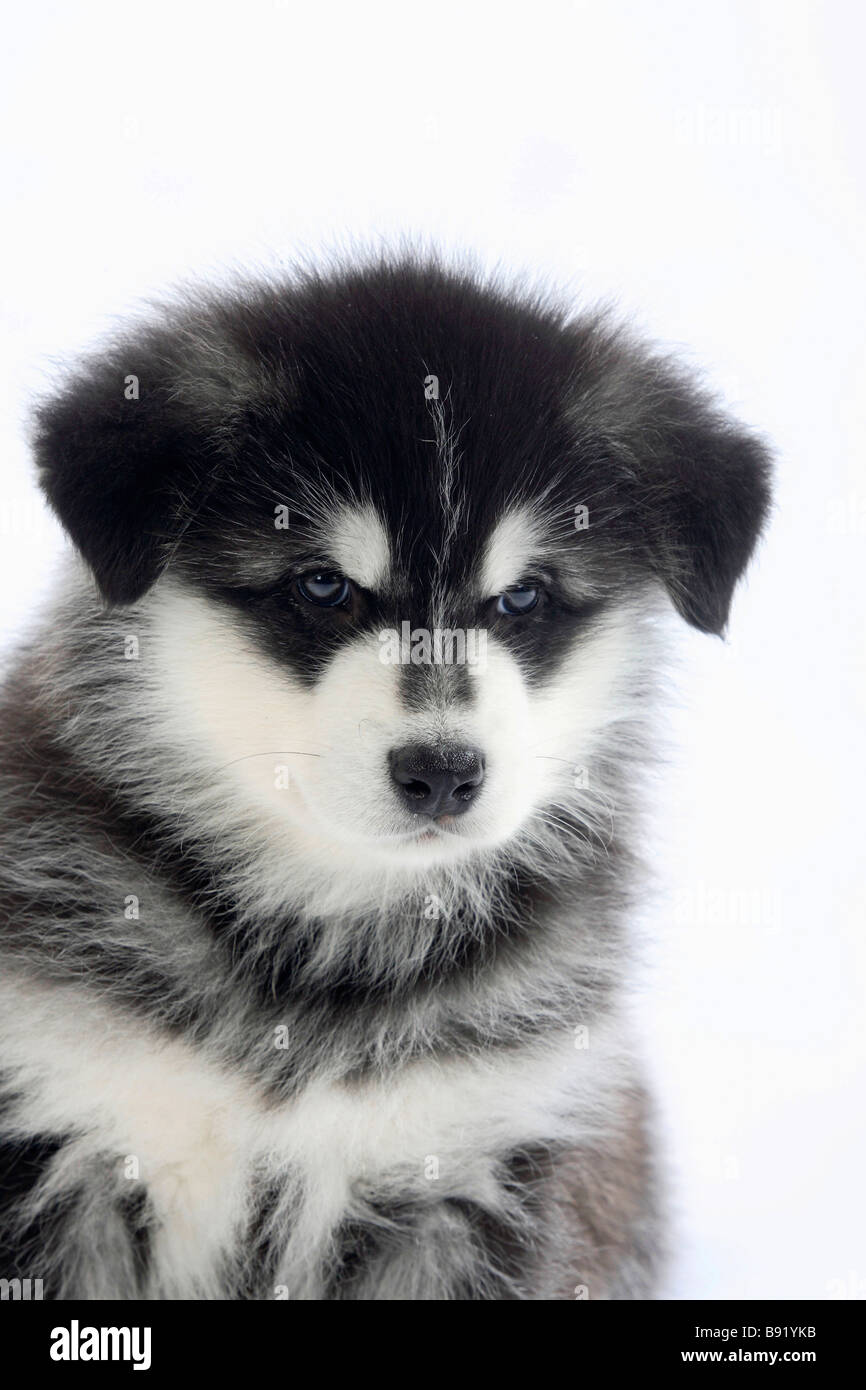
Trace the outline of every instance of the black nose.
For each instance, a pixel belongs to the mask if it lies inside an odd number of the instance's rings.
[[[389,756],[391,774],[405,805],[415,813],[433,817],[444,815],[458,815],[468,810],[484,779],[484,760],[475,748],[455,745],[429,746],[413,744],[392,751]]]

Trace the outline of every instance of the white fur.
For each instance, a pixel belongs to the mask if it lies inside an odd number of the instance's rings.
[[[326,538],[327,548],[338,570],[364,588],[375,591],[387,584],[391,563],[390,543],[385,525],[372,505],[368,503],[360,506],[342,505],[329,522]]]
[[[537,561],[541,545],[542,531],[530,508],[522,506],[508,511],[498,522],[487,543],[482,568],[482,585],[485,596],[498,595],[521,581],[528,571],[533,560]]]

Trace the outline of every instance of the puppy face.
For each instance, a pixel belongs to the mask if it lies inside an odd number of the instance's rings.
[[[186,737],[251,803],[321,846],[336,845],[359,862],[419,869],[476,855],[555,825],[558,809],[592,797],[592,764],[612,728],[632,714],[651,649],[647,615],[664,589],[689,622],[720,632],[734,584],[748,557],[767,507],[766,460],[759,444],[727,420],[676,370],[597,320],[570,323],[559,311],[430,267],[403,263],[236,295],[137,333],[110,358],[91,365],[41,414],[37,443],[46,489],[111,602],[148,601],[163,681]]]
[[[339,509],[316,549],[317,560],[292,562],[274,586],[206,594],[190,579],[162,582],[152,601],[161,677],[187,730],[212,765],[226,768],[243,796],[319,842],[338,842],[344,854],[405,868],[448,862],[503,844],[576,798],[592,802],[588,766],[605,731],[628,711],[646,635],[641,604],[626,597],[601,599],[598,590],[562,591],[532,543],[534,532],[523,509],[507,515],[480,544],[462,584],[428,583],[399,567],[398,554],[373,570],[369,559],[386,557],[384,523],[368,504]],[[500,541],[527,543],[498,571]]]

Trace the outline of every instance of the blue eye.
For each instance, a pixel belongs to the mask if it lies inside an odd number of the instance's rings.
[[[350,591],[349,581],[339,573],[327,572],[314,572],[304,576],[297,581],[297,587],[300,594],[306,601],[321,607],[336,607],[344,602]]]
[[[497,611],[510,616],[518,616],[528,613],[537,605],[539,597],[539,590],[537,586],[527,585],[518,585],[506,591],[500,595],[497,601]]]

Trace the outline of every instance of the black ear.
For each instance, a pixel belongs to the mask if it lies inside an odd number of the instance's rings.
[[[132,603],[157,580],[190,517],[215,483],[228,452],[248,370],[221,344],[179,323],[168,329],[142,329],[75,372],[58,395],[36,410],[34,443],[41,483],[54,510],[91,567],[103,595],[112,603]]]
[[[734,588],[747,566],[770,509],[769,454],[761,442],[730,422],[700,412],[659,430],[656,449],[648,460],[643,478],[643,506],[649,530],[651,560],[683,617],[700,630],[721,636],[726,626]]]
[[[769,513],[771,467],[769,450],[761,440],[727,415],[714,399],[677,364],[615,338],[594,353],[592,376],[577,415],[592,419],[604,437],[606,451],[618,474],[618,527],[621,540],[638,553],[665,584],[679,613],[699,630],[718,635],[724,632],[734,588],[749,560]]]

